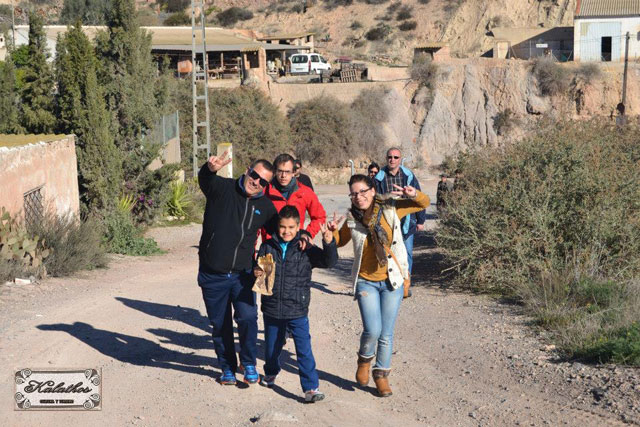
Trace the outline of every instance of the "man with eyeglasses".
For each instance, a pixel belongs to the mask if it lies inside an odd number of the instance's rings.
[[[263,159],[255,161],[243,176],[237,179],[218,177],[217,172],[231,161],[224,152],[221,156],[211,156],[198,174],[200,188],[206,197],[206,203],[199,249],[199,264],[198,283],[201,288],[207,313],[212,326],[214,347],[222,373],[218,381],[226,386],[236,384],[236,373],[239,368],[235,349],[232,317],[236,321],[240,345],[240,366],[244,373],[244,381],[249,384],[257,383],[259,376],[256,369],[257,315],[256,299],[252,288],[253,282],[252,263],[258,231],[264,227],[271,231],[276,230],[277,212],[272,202],[263,193],[273,176],[273,167],[269,161]]]
[[[402,156],[400,148],[392,147],[386,152],[387,165],[380,170],[374,177],[374,182],[376,186],[376,190],[378,194],[386,194],[395,191],[396,186],[403,188],[410,185],[420,192],[420,185],[416,176],[407,168],[401,165]],[[402,232],[405,245],[407,251],[408,269],[408,273],[411,274],[413,262],[413,250],[414,236],[417,231],[423,231],[427,213],[423,210],[417,213],[405,216],[401,222]],[[404,298],[411,297],[411,290],[406,286]]]
[[[326,219],[326,213],[317,196],[312,189],[302,183],[294,176],[295,169],[295,160],[290,154],[280,154],[274,159],[275,176],[271,183],[266,189],[265,194],[273,203],[278,213],[285,205],[290,205],[296,207],[300,215],[301,221],[301,230],[306,231],[312,240],[320,230],[321,225],[325,223]],[[310,219],[310,223],[303,227],[305,215],[308,212]],[[265,241],[269,236],[263,229],[262,240]]]

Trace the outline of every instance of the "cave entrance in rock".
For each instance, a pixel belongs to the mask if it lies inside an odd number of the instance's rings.
[[[603,61],[610,62],[612,59],[612,37],[608,36],[609,37],[602,37],[601,40],[601,56]]]

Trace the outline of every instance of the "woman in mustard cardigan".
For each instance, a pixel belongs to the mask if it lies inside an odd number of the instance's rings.
[[[329,223],[329,228],[333,230],[339,248],[353,239],[354,257],[352,276],[355,298],[358,302],[363,324],[363,330],[360,342],[356,380],[362,387],[369,383],[369,372],[374,356],[376,360],[372,371],[378,394],[383,397],[390,396],[392,392],[388,380],[391,364],[394,326],[403,297],[403,285],[408,276],[408,268],[406,248],[403,242],[400,220],[405,216],[422,210],[429,206],[429,197],[412,187],[398,187],[390,196],[377,196],[373,181],[365,175],[353,175],[349,182],[350,196],[352,204],[347,220],[338,232],[336,220]]]

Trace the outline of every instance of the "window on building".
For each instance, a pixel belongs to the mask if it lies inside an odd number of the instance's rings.
[[[23,206],[25,217],[25,222],[27,226],[33,225],[38,223],[42,220],[44,213],[44,209],[42,191],[42,187],[39,187],[24,194],[23,199]]]

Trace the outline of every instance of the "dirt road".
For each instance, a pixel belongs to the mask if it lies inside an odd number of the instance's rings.
[[[374,396],[373,387],[359,388],[353,380],[360,325],[357,307],[346,286],[351,256],[347,247],[337,268],[329,271],[315,270],[310,317],[313,345],[325,400],[315,404],[302,404],[292,342],[285,347],[284,368],[274,389],[252,386],[222,386],[216,383],[215,356],[200,291],[196,283],[198,224],[184,227],[156,229],[151,232],[168,254],[146,258],[118,257],[108,270],[89,272],[70,279],[49,279],[34,285],[0,285],[0,426],[105,426],[296,425],[434,425],[616,425],[640,422],[640,382],[637,369],[598,367],[557,361],[555,352],[527,326],[528,319],[518,314],[518,307],[499,304],[489,298],[441,288],[438,272],[439,256],[429,233],[418,238],[416,254],[416,285],[413,297],[404,301],[397,324],[391,383],[395,395],[384,400]],[[21,368],[103,368],[103,408],[101,412],[13,411],[13,372]],[[321,187],[322,200],[329,212],[346,205],[343,188]],[[263,335],[259,333],[259,355],[261,359]]]

